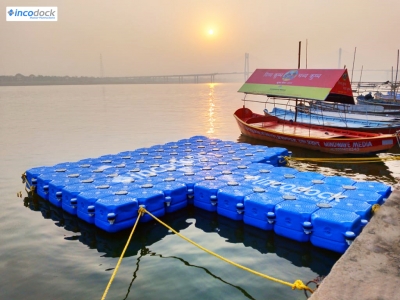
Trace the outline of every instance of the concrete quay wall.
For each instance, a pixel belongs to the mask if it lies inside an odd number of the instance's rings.
[[[318,288],[309,299],[312,300],[393,300],[400,299],[400,190],[395,190],[375,214],[361,233],[334,266],[329,274],[323,281]]]

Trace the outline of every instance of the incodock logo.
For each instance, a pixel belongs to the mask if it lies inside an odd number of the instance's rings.
[[[58,10],[57,7],[6,7],[6,21],[57,21],[57,14]]]

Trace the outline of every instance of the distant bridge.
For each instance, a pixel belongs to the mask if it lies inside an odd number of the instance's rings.
[[[173,75],[168,75],[146,76],[120,77],[119,76],[119,80],[126,80],[127,82],[142,83],[140,82],[147,83],[195,83],[204,82],[213,83],[217,81],[217,77],[237,75],[237,76],[242,75],[247,79],[249,74],[246,72],[226,72],[224,73],[199,73],[195,74]]]
[[[203,73],[182,74],[164,75],[140,76],[118,77],[103,77],[102,73],[100,77],[73,76],[75,77],[63,76],[51,76],[33,75],[25,76],[21,74],[18,74],[14,76],[0,76],[0,86],[27,85],[80,85],[103,84],[157,84],[180,83],[204,83],[227,82],[243,82],[247,80],[250,74],[247,62],[245,66],[244,72],[225,72]],[[361,70],[351,70],[352,83],[360,85],[361,84],[382,83],[382,81],[375,79],[378,77],[374,75],[375,81],[363,79],[364,82],[358,72],[371,73],[381,72],[385,74],[384,81],[388,80],[392,81],[394,80],[393,75],[391,70]],[[355,71],[357,75],[352,76]]]
[[[245,79],[249,76],[247,72],[226,72],[224,73],[205,73],[177,75],[136,76],[124,77],[87,77],[51,76],[33,76],[35,75],[25,76],[18,74],[15,76],[0,76],[0,86],[15,86],[38,85],[80,85],[103,84],[157,84],[180,83],[204,83],[227,82],[233,81],[231,79],[227,80],[224,76],[237,76],[234,81],[243,81],[243,77],[238,76],[246,76]]]

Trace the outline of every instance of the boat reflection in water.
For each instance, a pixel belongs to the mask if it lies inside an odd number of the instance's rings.
[[[292,158],[305,158],[305,161],[299,160],[300,161],[292,160],[289,161],[290,166],[301,171],[312,171],[320,173],[326,176],[343,176],[352,178],[353,180],[366,181],[378,181],[390,185],[394,188],[399,184],[396,178],[400,178],[400,173],[398,170],[398,163],[397,159],[399,154],[400,154],[399,147],[392,148],[389,153],[383,153],[365,156],[364,158],[370,157],[375,158],[379,157],[388,159],[388,161],[382,162],[374,162],[370,161],[366,163],[355,163],[352,161],[346,162],[346,159],[357,158],[361,157],[358,155],[353,155],[349,154],[343,157],[343,160],[339,162],[328,162],[329,159],[333,157],[332,154],[320,152],[321,151],[311,151],[303,148],[291,146],[285,146],[288,150],[292,152]],[[237,142],[246,143],[254,145],[264,145],[270,147],[281,147],[282,145],[273,142],[263,141],[246,136],[242,134],[238,137]],[[323,159],[321,162],[312,161],[311,158]],[[324,163],[323,158],[328,161]],[[310,161],[306,159],[310,157]]]

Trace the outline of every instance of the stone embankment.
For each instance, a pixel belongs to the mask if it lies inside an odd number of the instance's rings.
[[[361,233],[334,266],[329,275],[325,278],[320,286],[308,300],[393,300],[400,299],[400,191],[395,190],[388,199],[375,214]]]

